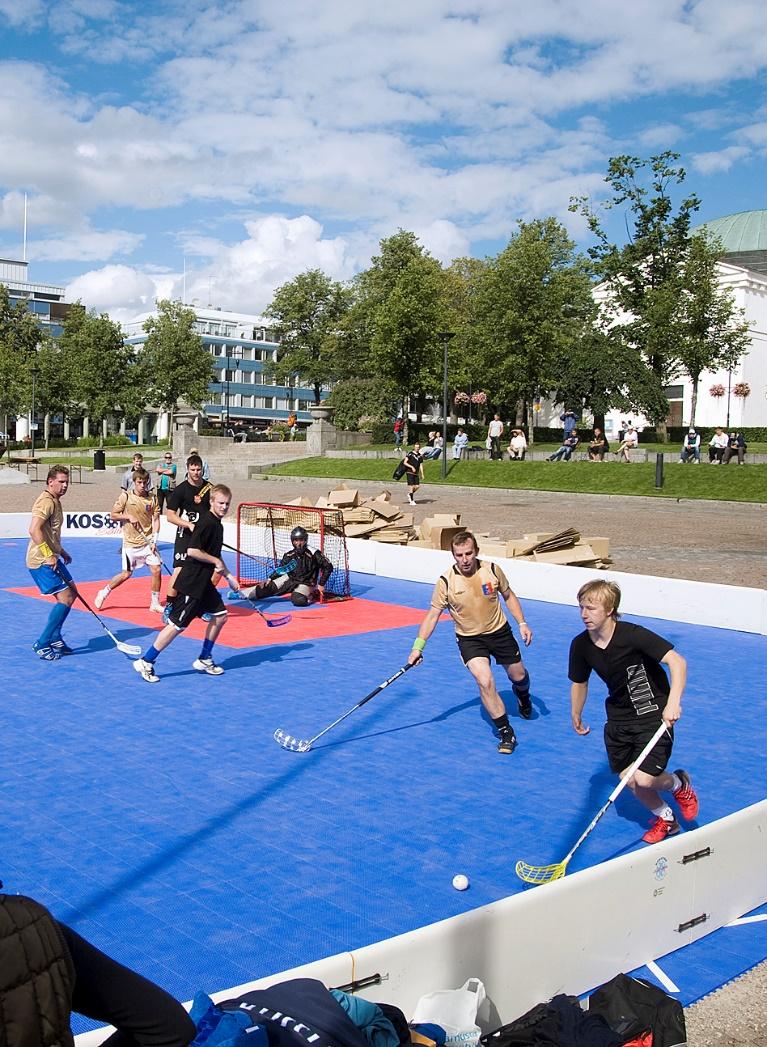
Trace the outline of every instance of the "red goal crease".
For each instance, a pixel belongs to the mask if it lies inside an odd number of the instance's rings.
[[[302,526],[309,534],[308,548],[322,552],[333,565],[333,571],[325,587],[326,596],[336,599],[350,599],[351,592],[347,545],[342,511],[335,509],[258,502],[240,504],[237,509],[237,542],[236,573],[240,585],[252,585],[266,580],[278,566],[284,554],[293,550],[289,535],[296,526]]]

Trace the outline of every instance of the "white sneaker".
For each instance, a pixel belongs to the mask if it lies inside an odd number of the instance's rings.
[[[150,611],[162,614],[164,610],[163,605],[158,601],[153,600],[150,604]]]
[[[154,666],[152,663],[140,658],[132,662],[135,671],[139,673],[146,682],[152,683],[159,682],[160,678],[154,671]]]
[[[192,667],[197,671],[210,675],[217,676],[222,675],[225,671],[222,666],[215,664],[212,658],[203,659],[199,658],[192,663]]]
[[[111,590],[108,588],[104,588],[97,593],[95,600],[95,605],[97,609],[101,609],[105,601]]]

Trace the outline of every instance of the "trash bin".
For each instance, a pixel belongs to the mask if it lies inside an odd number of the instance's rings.
[[[105,471],[105,451],[102,449],[98,449],[94,451],[93,460],[93,467],[94,471]]]

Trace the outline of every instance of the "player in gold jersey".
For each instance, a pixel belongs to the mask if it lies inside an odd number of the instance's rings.
[[[502,569],[493,563],[479,560],[477,542],[472,532],[464,531],[453,537],[452,550],[455,563],[436,583],[429,611],[423,621],[408,660],[412,666],[422,661],[425,646],[445,609],[449,612],[455,624],[456,638],[463,661],[479,686],[481,700],[500,736],[498,747],[499,753],[512,754],[516,746],[516,736],[510,724],[505,706],[496,686],[490,660],[492,656],[506,671],[516,697],[521,716],[526,719],[531,718],[530,679],[499,598],[502,598],[516,622],[525,647],[532,642],[532,632],[525,620],[521,605],[510,586]]]
[[[160,513],[156,495],[149,492],[150,477],[147,471],[142,468],[133,471],[132,490],[123,490],[111,510],[111,519],[122,524],[122,557],[123,569],[96,595],[95,604],[100,610],[110,593],[129,579],[136,568],[146,565],[152,573],[150,610],[162,613],[163,608],[160,602],[161,576],[161,559],[156,550],[155,544],[160,525]]]
[[[47,661],[54,661],[73,652],[63,640],[61,629],[78,593],[66,567],[72,560],[60,542],[63,517],[60,499],[67,491],[69,483],[69,470],[63,466],[52,466],[47,475],[46,490],[40,494],[33,504],[29,529],[30,539],[26,555],[26,564],[41,593],[56,598],[43,631],[33,647],[39,657]]]

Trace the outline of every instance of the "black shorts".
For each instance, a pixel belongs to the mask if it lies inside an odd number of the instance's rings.
[[[173,554],[174,567],[179,567],[183,564],[187,557],[187,552],[192,536],[193,532],[186,529],[179,528],[174,543],[174,556]]]
[[[654,719],[647,723],[631,721],[607,721],[604,728],[604,741],[611,770],[618,775],[633,763],[659,726],[658,720]],[[659,775],[664,771],[670,759],[673,743],[673,728],[664,734],[642,763],[639,769],[651,775]]]
[[[203,614],[208,613],[215,617],[227,615],[227,610],[217,588],[210,583],[200,597],[191,596],[181,593],[176,596],[173,602],[173,606],[168,620],[180,631],[184,629],[196,618]]]
[[[409,486],[418,486],[420,483],[420,470],[414,473],[408,471],[406,474],[406,481]]]
[[[519,646],[507,622],[502,628],[493,633],[471,636],[455,635],[463,662],[467,664],[472,658],[483,657],[490,660],[491,656],[495,658],[496,663],[504,667],[518,663],[522,660]]]

